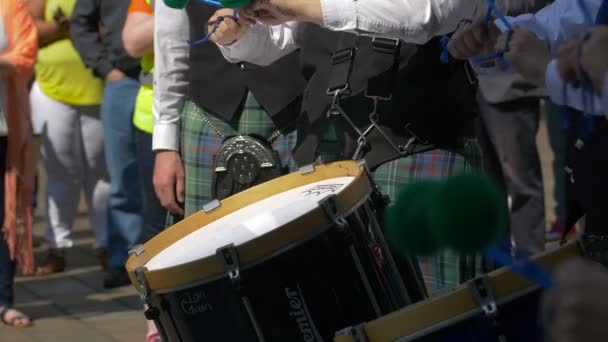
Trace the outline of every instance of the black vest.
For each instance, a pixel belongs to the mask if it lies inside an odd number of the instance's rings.
[[[462,137],[472,135],[472,120],[476,113],[475,87],[469,80],[463,63],[442,64],[440,60],[441,44],[437,38],[424,45],[402,44],[400,56],[399,70],[391,101],[381,101],[379,109],[381,125],[399,144],[410,136],[406,126],[419,137],[441,148],[452,148],[461,145]],[[385,63],[378,63],[372,47],[372,38],[345,33],[333,32],[311,24],[299,25],[297,35],[301,49],[301,69],[309,81],[303,97],[303,114],[300,118],[300,127],[311,127],[296,150],[296,157],[299,163],[306,163],[312,160],[321,139],[322,121],[327,120],[326,113],[332,98],[326,95],[331,69],[331,56],[338,49],[356,45],[357,50],[350,79],[351,96],[340,103],[356,124],[362,129],[369,125],[368,115],[373,109],[373,101],[363,95],[369,79],[386,71],[390,66]],[[377,134],[372,134],[369,140],[371,149],[365,158],[371,166],[396,158],[398,154]],[[356,146],[356,133],[345,124],[345,120],[335,116],[334,122],[343,129],[337,129],[341,145],[346,146],[342,158],[350,158]]]
[[[301,95],[306,83],[298,68],[299,55],[296,51],[270,66],[263,67],[247,63],[232,64],[226,61],[216,45],[210,42],[190,48],[190,83],[189,96],[198,105],[227,119],[231,118],[239,109],[248,90],[252,92],[254,96],[275,121],[278,126],[284,126],[289,120],[293,121],[297,113],[285,118],[284,112],[280,112]],[[216,12],[217,8],[203,4],[198,1],[190,1],[187,8],[189,18],[191,40],[198,40],[207,34],[207,23],[210,17]],[[276,116],[280,113],[281,118]]]

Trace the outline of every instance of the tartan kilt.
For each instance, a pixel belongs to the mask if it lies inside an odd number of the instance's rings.
[[[441,180],[453,175],[473,172],[479,169],[480,153],[468,148],[460,153],[438,149],[413,155],[386,163],[377,168],[373,174],[374,181],[379,187],[382,193],[394,199],[401,188],[413,182],[423,180]],[[478,275],[483,274],[483,265],[481,256],[467,255],[461,255],[445,249],[432,256],[418,257],[419,264],[429,295],[434,296],[446,292]],[[470,145],[476,142],[469,142]]]
[[[451,151],[439,149],[418,153],[388,162],[375,169],[372,176],[383,195],[388,195],[392,202],[401,188],[415,181],[428,180],[438,180],[445,179],[453,175],[466,173],[479,172],[483,170],[481,150],[478,142],[474,139],[467,139],[462,149],[455,151]],[[418,257],[418,261],[425,285],[430,296],[434,296],[444,293],[473,278],[484,273],[482,257],[477,255],[460,255],[451,251],[445,250],[431,256]],[[325,162],[336,160],[336,152],[322,151],[317,160]]]
[[[270,137],[276,129],[270,117],[253,96],[250,92],[246,99],[241,112],[236,114],[231,120],[227,121],[216,114],[199,107],[193,101],[186,101],[182,112],[181,135],[181,155],[185,171],[185,213],[186,217],[202,209],[203,205],[213,200],[212,195],[213,165],[215,156],[224,140],[207,122],[211,122],[225,137],[237,134],[256,134],[263,137]],[[272,146],[279,154],[283,166],[292,171],[298,170],[292,155],[292,151],[296,142],[297,134],[294,130],[289,132],[284,132],[273,142]]]
[[[237,132],[243,134],[256,134],[262,136],[270,136],[276,128],[268,115],[251,94],[248,94],[242,112],[236,115],[229,121],[225,121],[216,114],[199,107],[191,101],[187,101],[182,112],[181,153],[186,175],[185,198],[185,213],[186,217],[202,209],[202,206],[212,200],[211,192],[214,157],[224,140],[206,123],[206,119],[213,123],[225,136],[233,135]],[[481,169],[481,153],[476,141],[468,141],[462,151],[433,150],[398,159],[379,166],[373,173],[373,177],[382,192],[394,199],[399,189],[414,181],[423,180],[440,180],[456,174],[475,172]],[[418,258],[419,263],[429,294],[436,295],[446,292],[465,281],[483,273],[481,257],[460,255],[449,251],[443,251],[431,256]],[[297,140],[296,131],[285,132],[272,144],[280,156],[283,165],[296,172],[297,168],[292,152]],[[327,161],[334,160],[332,153],[320,153],[319,160]]]

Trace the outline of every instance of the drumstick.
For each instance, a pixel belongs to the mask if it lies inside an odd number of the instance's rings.
[[[555,283],[553,275],[551,274],[540,265],[527,257],[525,258],[514,260],[512,256],[508,254],[498,247],[491,247],[486,251],[486,255],[491,259],[492,259],[500,266],[510,267],[512,271],[545,288],[552,288]]]

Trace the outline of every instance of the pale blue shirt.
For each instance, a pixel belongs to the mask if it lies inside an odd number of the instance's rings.
[[[535,14],[526,14],[515,17],[506,17],[512,26],[528,30],[535,33],[539,38],[544,41],[551,52],[555,53],[563,43],[576,38],[590,27],[584,13],[577,0],[558,0]],[[608,108],[599,97],[594,96],[594,108],[584,108],[582,88],[576,88],[570,85],[566,85],[567,92],[564,92],[564,82],[558,71],[556,58],[548,64],[545,74],[545,84],[548,94],[553,102],[562,105],[567,105],[579,110],[586,110],[593,109],[593,113],[599,115],[608,115]],[[584,0],[592,19],[595,20],[603,0]],[[506,26],[498,19],[495,24],[502,30],[506,32]]]

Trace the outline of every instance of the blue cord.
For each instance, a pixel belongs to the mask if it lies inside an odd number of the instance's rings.
[[[507,38],[505,42],[505,46],[503,50],[491,55],[481,57],[473,58],[473,62],[477,64],[481,64],[495,60],[497,60],[501,64],[503,68],[508,68],[508,63],[504,58],[504,54],[509,51],[509,48],[513,33],[513,28],[512,26],[495,2],[495,0],[487,0],[488,4],[488,10],[484,18],[483,22],[486,27],[489,27],[493,12],[497,16],[500,21],[504,24],[507,29]]]
[[[508,266],[516,273],[538,284],[545,288],[552,288],[555,283],[553,276],[541,266],[528,258],[519,259],[514,261],[512,256],[503,251],[498,247],[490,247],[485,254],[499,266]]]
[[[447,49],[448,46],[451,39],[450,35],[445,35],[441,38],[440,42],[442,47],[442,52],[440,56],[440,59],[443,64],[447,64],[449,61],[449,53]],[[464,19],[459,22],[455,31],[459,29],[462,24],[467,24],[472,23],[472,20],[468,19]]]
[[[207,4],[212,6],[219,7],[223,8],[224,6],[223,4],[217,1],[209,0],[198,0],[199,2]]]
[[[197,46],[205,43],[209,41],[211,37],[215,32],[219,26],[222,21],[225,20],[226,16],[219,16],[214,23],[214,24],[211,29],[205,37],[196,41],[188,40],[188,44],[191,46]],[[238,21],[238,10],[234,8],[232,19],[236,21]]]

